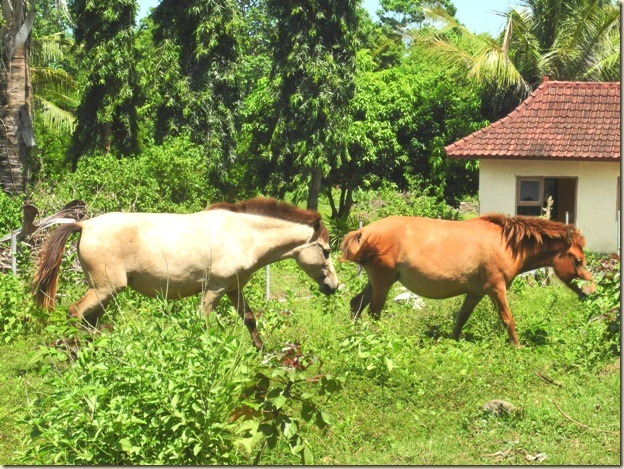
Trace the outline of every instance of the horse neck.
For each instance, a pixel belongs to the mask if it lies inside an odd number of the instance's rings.
[[[305,225],[286,221],[278,219],[266,218],[268,219],[255,220],[252,225],[254,242],[253,250],[258,263],[258,268],[277,261],[294,257],[298,247],[308,242],[313,235],[314,231],[312,227]]]
[[[519,260],[519,273],[521,273],[540,268],[547,267],[552,267],[556,256],[560,253],[563,248],[562,242],[554,240],[545,239],[543,244],[530,247],[523,249],[523,252],[518,256]]]

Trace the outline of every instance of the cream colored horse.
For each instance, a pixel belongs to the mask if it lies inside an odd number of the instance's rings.
[[[72,233],[79,232],[78,256],[90,287],[84,296],[69,307],[70,314],[94,325],[113,296],[127,286],[146,296],[162,295],[167,298],[181,298],[203,292],[202,307],[207,314],[216,307],[223,295],[227,295],[243,319],[257,348],[264,346],[257,330],[254,316],[244,297],[242,289],[256,270],[271,263],[293,257],[304,272],[318,283],[323,294],[331,294],[338,288],[338,280],[329,254],[328,233],[322,223],[320,214],[270,199],[257,198],[238,204],[223,203],[210,206],[206,211],[191,214],[109,213],[88,220],[61,226],[45,241],[34,283],[35,298],[39,306],[50,309],[54,307],[57,287],[57,280],[65,242]]]

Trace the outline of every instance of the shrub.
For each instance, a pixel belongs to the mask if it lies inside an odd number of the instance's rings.
[[[387,186],[377,191],[360,192],[356,198],[357,203],[352,212],[354,217],[366,224],[381,218],[393,215],[410,216],[417,216],[455,220],[459,219],[459,212],[434,196],[426,195],[424,190],[421,194],[414,192],[399,192],[391,186]]]
[[[119,320],[112,335],[97,335],[92,342],[83,344],[75,362],[63,374],[51,373],[46,387],[51,391],[31,407],[25,423],[33,428],[27,450],[19,457],[26,464],[140,464],[191,465],[247,463],[261,458],[265,446],[272,448],[279,440],[286,439],[293,454],[309,462],[310,453],[300,432],[305,422],[312,421],[321,426],[326,425],[326,419],[310,393],[296,392],[297,385],[310,383],[303,371],[311,360],[295,350],[271,356],[263,363],[243,327],[235,327],[236,333],[229,332],[218,318],[210,328],[202,315],[182,311],[179,315],[167,305],[147,319]],[[319,376],[318,396],[326,396],[337,390],[336,381]]]
[[[60,205],[74,199],[83,199],[94,212],[125,211],[182,212],[197,211],[203,209],[208,201],[213,200],[218,192],[209,185],[205,156],[202,150],[183,137],[178,137],[167,141],[161,146],[153,146],[147,149],[138,157],[120,159],[113,155],[97,155],[80,159],[75,172],[68,174],[64,180],[56,186],[46,189],[60,200]]]
[[[32,318],[30,312],[31,308],[30,295],[28,287],[24,281],[12,274],[0,274],[0,342],[8,343],[28,330],[28,325]]]
[[[616,355],[620,355],[621,307],[620,260],[619,255],[613,254],[610,256],[591,260],[590,264],[597,287],[597,293],[587,298],[587,304],[590,321],[604,321],[606,328],[603,339],[610,350]]]
[[[372,330],[368,321],[361,324],[361,330],[355,331],[343,340],[340,344],[341,353],[350,358],[344,362],[349,364],[345,372],[352,372],[364,375],[373,379],[377,382],[384,382],[388,380],[394,366],[392,357],[404,344],[403,340],[394,336],[381,334]]]
[[[22,222],[22,200],[18,197],[11,197],[0,190],[0,237],[11,232],[11,230],[19,228]]]

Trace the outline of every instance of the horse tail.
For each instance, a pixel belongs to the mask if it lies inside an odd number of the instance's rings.
[[[76,223],[69,223],[61,226],[54,231],[47,239],[42,249],[38,264],[38,269],[33,280],[32,288],[36,304],[40,307],[49,310],[54,309],[57,287],[58,275],[62,261],[62,256],[67,238],[72,234],[76,232],[80,232],[82,228],[80,224]]]
[[[346,235],[341,245],[342,254],[340,260],[343,261],[351,261],[360,265],[367,265],[379,258],[379,253],[374,243],[371,243],[368,236],[365,237],[362,229],[350,232]]]

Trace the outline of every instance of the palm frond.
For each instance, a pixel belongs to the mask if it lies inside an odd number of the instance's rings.
[[[47,64],[51,62],[59,61],[63,59],[65,55],[65,51],[74,43],[66,33],[59,32],[51,35],[34,37],[31,43],[31,55],[33,65],[40,65]]]
[[[434,30],[423,28],[410,32],[414,44],[420,45],[419,50],[446,67],[453,74],[479,84],[486,84],[501,88],[515,88],[516,92],[523,96],[527,95],[531,91],[531,87],[524,79],[509,56],[509,45],[512,37],[513,23],[508,19],[506,31],[501,45],[488,35],[477,35],[472,33],[460,24],[443,9],[438,7],[424,8],[425,16],[440,28]]]
[[[552,44],[547,53],[549,58],[549,73],[558,79],[571,80],[595,80],[612,79],[619,74],[619,62],[614,55],[615,49],[619,49],[620,33],[620,13],[618,8],[610,4],[602,6],[595,0],[586,0],[578,3],[577,7],[562,21],[557,31]],[[618,70],[613,69],[617,64]]]
[[[35,107],[36,111],[35,115],[35,119],[40,119],[42,124],[46,127],[56,132],[63,134],[70,134],[74,131],[75,125],[75,118],[71,112],[62,109],[58,107],[53,103],[44,99],[39,96],[35,96]]]
[[[78,102],[78,88],[77,83],[73,77],[63,70],[59,69],[32,67],[31,72],[32,81],[36,94],[48,99],[52,96],[63,99],[61,100],[68,103],[68,107],[72,108],[76,106]]]

